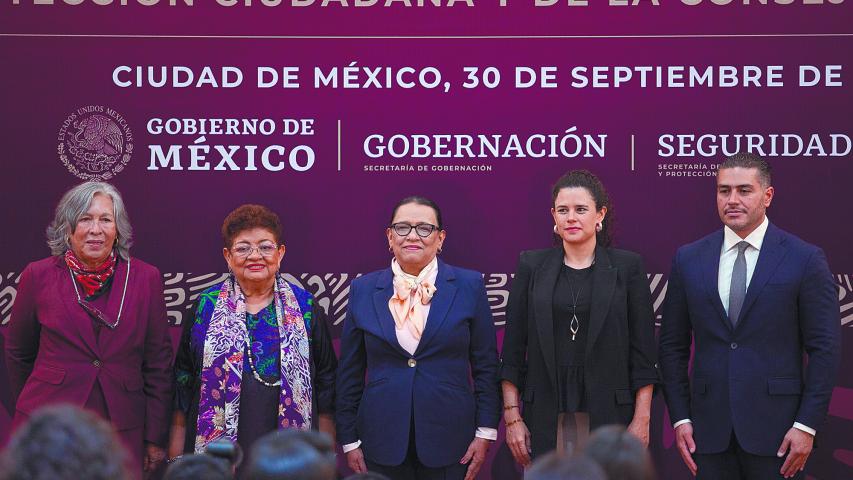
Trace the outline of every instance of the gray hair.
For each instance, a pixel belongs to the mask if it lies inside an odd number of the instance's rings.
[[[79,220],[88,210],[95,195],[99,193],[109,196],[113,202],[115,222],[117,232],[115,250],[126,261],[129,257],[129,250],[132,244],[132,228],[121,195],[113,185],[103,182],[87,181],[72,188],[65,193],[57,206],[54,219],[46,229],[47,243],[53,255],[57,256],[62,255],[70,248],[69,235],[74,231]]]

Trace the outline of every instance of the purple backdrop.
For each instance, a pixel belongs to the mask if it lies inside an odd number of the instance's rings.
[[[352,277],[388,265],[384,231],[393,202],[415,192],[434,198],[443,209],[448,232],[443,255],[446,261],[484,272],[499,334],[518,251],[550,245],[550,184],[568,168],[589,168],[601,177],[613,197],[617,245],[643,253],[657,310],[663,298],[670,259],[676,248],[718,227],[711,172],[724,155],[708,148],[736,135],[756,135],[774,168],[777,194],[769,214],[772,221],[825,249],[839,285],[846,365],[853,363],[851,226],[837,219],[849,204],[853,91],[849,84],[853,35],[850,3],[810,5],[742,4],[688,6],[672,0],[622,7],[594,1],[588,6],[533,7],[533,1],[458,3],[452,7],[320,7],[320,1],[309,7],[220,6],[213,1],[197,0],[195,5],[43,5],[5,0],[0,10],[0,97],[2,153],[0,263],[0,318],[7,323],[19,273],[28,262],[48,255],[42,235],[61,193],[81,180],[72,173],[106,164],[102,155],[122,149],[124,168],[108,168],[127,202],[136,235],[135,255],[158,266],[165,275],[170,320],[178,326],[194,296],[225,271],[218,230],[222,218],[239,203],[266,203],[283,217],[287,250],[283,268],[317,295],[334,320],[337,337]],[[519,155],[517,151],[471,158],[368,156],[364,143],[370,136],[457,135],[498,135],[561,140],[571,126],[591,152],[575,156],[573,138],[550,159]],[[573,67],[706,66],[780,66],[782,86],[753,86],[643,87],[635,80],[619,87],[571,87]],[[811,478],[835,479],[853,476],[853,378],[843,367],[826,422],[806,471]],[[119,87],[112,77],[117,66],[177,66],[193,69],[235,67],[243,72],[243,84],[234,88]],[[439,88],[315,88],[313,69],[342,71],[354,61],[356,67],[437,68],[442,78]],[[158,134],[147,126],[155,118],[269,118],[276,124],[272,135]],[[689,478],[673,446],[673,435],[661,398],[655,398],[651,449],[662,478]],[[257,88],[257,67],[299,67],[299,88]],[[515,88],[515,67],[556,67],[555,88]],[[234,164],[245,169],[248,145],[255,145],[257,171],[216,171],[216,146],[238,146]],[[480,478],[518,478],[507,448],[499,442]],[[799,67],[838,68],[837,85],[799,86]],[[464,67],[494,68],[502,74],[498,86],[466,89]],[[667,135],[694,135],[693,148],[705,133],[704,150],[669,156]],[[152,164],[152,145],[168,152],[170,145],[180,146],[180,171]],[[300,144],[314,151],[314,163],[304,172],[287,165],[287,155]],[[0,444],[5,439],[13,406],[4,380],[0,382]],[[270,145],[286,149],[282,171],[264,170],[260,153]],[[282,136],[285,119],[313,119],[314,135]],[[189,170],[194,141],[209,146],[207,171]],[[804,140],[803,148],[783,156],[783,135]],[[90,130],[94,114],[108,130]],[[479,166],[487,171],[448,171],[461,166]],[[366,77],[361,69],[355,82],[364,86]],[[119,81],[136,79],[133,74],[120,73]],[[776,155],[767,145],[778,139]]]

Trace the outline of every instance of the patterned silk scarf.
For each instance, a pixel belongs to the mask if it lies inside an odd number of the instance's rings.
[[[210,320],[204,345],[195,453],[203,453],[209,443],[224,436],[234,443],[237,439],[241,384],[244,362],[248,339],[245,298],[239,284],[230,276],[223,285]],[[312,401],[312,390],[309,357],[309,341],[302,313],[291,286],[282,277],[276,276],[274,300],[280,340],[281,380],[278,418],[279,428],[311,429]]]
[[[65,252],[64,259],[78,283],[84,290],[86,300],[90,300],[104,292],[109,285],[115,271],[117,260],[114,250],[103,263],[93,269],[87,268],[75,255],[70,249]]]
[[[400,330],[406,328],[416,340],[420,340],[426,323],[426,318],[424,306],[429,304],[436,291],[436,287],[428,281],[433,270],[437,268],[437,261],[435,258],[416,276],[405,273],[396,261],[392,260],[392,271],[394,275],[393,283],[394,293],[389,300],[389,307],[396,324],[396,328]]]

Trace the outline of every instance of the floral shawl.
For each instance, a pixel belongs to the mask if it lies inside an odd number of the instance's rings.
[[[241,384],[244,362],[243,354],[247,351],[248,337],[245,298],[237,282],[230,276],[224,283],[219,293],[204,341],[195,453],[202,453],[209,443],[224,436],[234,443],[237,439]],[[278,275],[275,285],[274,301],[280,339],[281,389],[278,414],[279,428],[311,429],[312,393],[309,353],[309,337],[299,304],[289,283]]]

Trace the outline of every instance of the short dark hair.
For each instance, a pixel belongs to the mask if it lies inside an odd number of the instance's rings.
[[[719,167],[718,172],[724,169],[736,168],[755,169],[758,171],[758,178],[761,185],[765,188],[771,186],[771,168],[768,162],[760,156],[749,152],[739,152],[731,156],[727,157]]]
[[[621,425],[608,425],[596,429],[592,434],[584,450],[583,455],[597,462],[604,470],[609,480],[654,480],[656,476],[647,449],[634,435],[630,433]]]
[[[282,224],[277,214],[265,206],[253,204],[245,204],[238,207],[226,216],[223,222],[221,233],[225,248],[230,248],[233,244],[233,240],[239,233],[256,228],[262,228],[270,231],[273,235],[277,244],[282,244]]]
[[[441,212],[437,204],[433,201],[425,197],[416,195],[414,196],[410,196],[403,199],[398,202],[393,209],[389,225],[393,223],[398,210],[401,206],[409,204],[415,204],[429,207],[434,210],[436,217],[438,230],[443,230],[443,224]]]
[[[602,229],[596,235],[597,244],[606,247],[610,245],[611,241],[611,227],[614,218],[612,205],[608,194],[603,184],[598,177],[588,170],[582,169],[569,171],[559,178],[552,188],[552,208],[554,205],[557,197],[562,189],[569,188],[584,188],[589,192],[595,203],[595,208],[597,212],[606,207],[608,211],[606,221],[602,221]]]
[[[252,480],[334,480],[336,476],[336,465],[334,447],[329,436],[319,432],[288,429],[271,432],[257,440],[251,450],[245,478]]]
[[[231,480],[233,476],[230,465],[226,459],[220,458],[207,454],[193,454],[186,455],[171,464],[164,475],[163,480]]]
[[[536,459],[532,466],[525,474],[525,480],[608,480],[608,478],[603,470],[597,463],[590,459],[579,456],[573,457],[559,454],[554,451]]]
[[[103,480],[126,479],[130,478],[124,464],[128,455],[109,424],[95,414],[70,405],[57,405],[40,409],[14,434],[0,462],[0,478],[7,480],[41,479],[72,480],[80,479]]]

